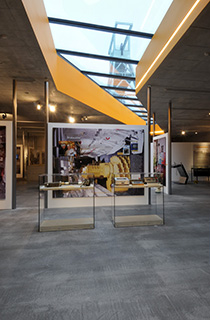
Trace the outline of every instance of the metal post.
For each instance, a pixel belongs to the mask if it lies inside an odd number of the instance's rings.
[[[17,81],[15,80],[13,80],[13,153],[12,157],[13,161],[12,164],[12,209],[15,209],[16,207],[16,153],[17,135]]]
[[[151,86],[148,86],[147,89],[147,123],[148,133],[147,137],[148,149],[148,173],[150,173],[151,169],[151,164],[150,166],[151,159],[151,155],[150,144],[151,140],[150,137],[151,117]],[[149,187],[148,190],[148,204],[151,204],[151,191]]]
[[[171,142],[172,120],[172,105],[171,101],[169,101],[168,112],[168,193],[171,194],[172,194],[172,189],[171,172]]]
[[[153,113],[153,139],[155,136],[155,113]]]
[[[148,86],[147,89],[147,119],[148,135],[147,139],[148,143],[148,172],[150,173],[151,166],[150,165],[151,152],[150,151],[150,143],[151,141],[150,134],[151,120],[150,122],[151,116],[151,86]]]
[[[48,132],[49,114],[49,82],[47,81],[45,81],[44,85],[44,89],[45,107],[45,174],[48,174]],[[45,200],[44,205],[45,208],[48,208],[48,193],[46,192],[44,192],[45,196]],[[44,181],[42,182],[48,182],[48,175]],[[41,217],[40,215],[40,217],[39,223],[39,227],[40,229]],[[41,215],[41,213],[39,214]]]
[[[49,114],[49,82],[47,81],[45,81],[44,86],[45,105],[45,172],[47,175],[48,171],[48,132]]]
[[[25,171],[26,173],[25,166],[25,133],[23,129],[22,135],[22,139],[23,149],[22,153],[23,161],[23,179],[25,176]]]

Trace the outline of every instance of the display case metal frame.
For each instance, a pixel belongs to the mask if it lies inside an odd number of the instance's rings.
[[[67,175],[55,174],[50,175],[46,174],[39,176],[39,182],[38,195],[39,193],[38,202],[38,232],[46,231],[50,231],[88,229],[95,229],[95,195],[94,176],[89,173],[88,176],[89,182],[91,179],[90,185],[85,185],[84,181],[86,178],[86,174],[71,174]],[[43,220],[43,211],[48,210],[50,213],[50,209],[54,209],[51,205],[49,208],[49,193],[56,192],[56,191],[61,192],[81,191],[81,190],[85,191],[89,190],[92,191],[92,217],[90,218],[85,217],[81,218],[57,219],[49,219]],[[74,183],[70,182],[73,176],[78,178],[78,182]],[[71,197],[69,197],[69,206],[64,208],[67,210],[71,208]],[[81,209],[78,205],[77,210]],[[62,201],[62,197],[58,199]]]
[[[144,226],[153,225],[165,225],[164,195],[164,186],[161,182],[161,175],[157,173],[151,173],[147,174],[143,173],[138,173],[142,180],[138,183],[132,184],[130,178],[128,184],[124,183],[120,185],[118,180],[118,184],[116,184],[116,180],[114,178],[112,187],[113,193],[112,219],[114,227]],[[146,199],[146,204],[145,204],[148,208],[152,208],[152,206],[156,206],[153,211],[156,211],[156,214],[138,214],[138,209],[142,204],[136,205],[137,209],[136,210],[137,214],[133,215],[117,215],[117,211],[119,206],[116,202],[116,200],[121,197],[116,195],[119,189],[122,193],[124,188],[125,190],[132,189],[142,189],[147,192]],[[146,182],[143,180],[147,177],[156,177],[157,182]],[[158,198],[161,199],[161,204],[159,204],[160,208],[159,214],[157,214],[157,201]],[[127,176],[131,177],[133,173],[124,173],[123,178]],[[149,192],[151,195],[151,189],[154,189],[153,194],[149,197]],[[135,207],[130,204],[129,205],[130,208]],[[153,198],[155,195],[155,202]]]

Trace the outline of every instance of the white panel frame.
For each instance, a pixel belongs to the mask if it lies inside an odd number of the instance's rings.
[[[168,169],[169,171],[169,167],[168,165],[169,161],[168,144],[168,133],[164,133],[166,134],[159,135],[154,137],[153,140],[153,141],[158,140],[164,138],[166,138],[166,186],[164,186],[164,191],[167,195],[169,192],[169,174],[167,173],[169,173]],[[152,165],[151,164],[152,171],[154,171],[153,160],[153,147],[152,145],[151,159],[151,163]]]
[[[0,126],[5,126],[6,128],[6,161],[5,165],[6,179],[6,195],[5,199],[0,200],[0,209],[12,209],[12,150],[13,146],[12,131],[12,121],[0,121]]]
[[[72,128],[98,129],[99,127],[103,129],[115,129],[138,130],[144,130],[144,171],[148,173],[148,161],[147,156],[148,152],[148,148],[145,137],[147,136],[147,130],[148,130],[147,126],[141,125],[126,125],[96,124],[79,124],[49,123],[48,126],[48,175],[53,173],[52,161],[53,149],[52,150],[53,144],[53,128]],[[92,200],[89,198],[52,198],[52,192],[48,192],[48,207],[51,208],[74,207],[87,207],[92,205]],[[121,201],[121,205],[137,205],[148,204],[148,190],[145,189],[144,196],[132,196],[120,197]],[[112,197],[95,197],[95,206],[112,206]]]

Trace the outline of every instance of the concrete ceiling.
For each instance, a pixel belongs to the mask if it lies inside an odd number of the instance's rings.
[[[204,141],[209,139],[210,133],[210,42],[210,5],[209,3],[174,48],[144,86],[139,92],[138,97],[146,107],[146,94],[147,86],[151,85],[151,90],[152,96],[151,100],[152,106],[152,113],[155,112],[157,122],[163,130],[167,131],[167,113],[169,101],[172,100],[172,136],[173,140],[180,140],[184,141],[194,139]],[[181,134],[182,129],[186,131],[184,138]]]
[[[75,116],[77,122],[82,122],[82,116],[89,116],[86,122],[93,123],[119,123],[119,122],[91,108],[84,104],[57,91],[55,87],[48,69],[29,22],[22,4],[21,0],[1,0],[0,3],[0,93],[0,115],[3,113],[12,113],[12,101],[13,79],[17,79],[18,97],[18,122],[20,127],[38,127],[43,125],[37,122],[44,122],[44,110],[40,111],[36,110],[36,102],[44,103],[44,81],[49,81],[50,93],[50,103],[58,104],[56,113],[50,115],[50,122],[68,122],[68,116],[71,115]],[[36,123],[24,122],[26,121],[36,121]]]

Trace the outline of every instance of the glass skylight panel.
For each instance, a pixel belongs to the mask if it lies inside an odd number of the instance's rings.
[[[124,96],[129,97],[136,98],[135,92],[131,92],[124,90],[126,91],[122,90],[106,89],[110,94],[115,95],[119,97],[119,99],[123,99],[123,97],[126,97]],[[136,100],[138,101],[137,98]]]
[[[138,103],[134,104],[130,103],[128,105],[127,101],[128,102],[127,100],[126,103],[124,103],[125,106],[131,108],[135,107],[133,108],[137,107],[139,111],[140,110],[143,110],[144,112],[145,109],[142,104]]]
[[[146,109],[142,107],[128,107],[130,110],[135,111],[146,111]]]
[[[110,45],[112,41],[113,34],[105,32],[86,29],[69,26],[66,26],[54,24],[50,24],[51,29],[53,36],[56,49],[60,49],[69,50],[94,54],[116,57],[123,59],[129,59],[139,61],[150,41],[150,39],[145,39],[115,34],[113,46],[112,45],[110,50]]]
[[[147,116],[147,114],[145,113],[139,112],[135,112],[136,114],[144,118],[148,117]]]
[[[118,79],[105,77],[97,76],[89,76],[89,77],[100,85],[108,86],[121,87],[126,88],[135,89],[135,82],[133,79],[133,81],[122,79]]]
[[[110,63],[111,62],[98,59],[87,58],[69,55],[65,54],[60,55],[62,56],[67,60],[78,68],[83,71],[89,71],[93,72],[110,73]]]
[[[151,33],[155,32],[167,11],[173,0],[129,0],[131,1],[123,0],[79,0],[75,1],[63,0],[44,0],[45,5],[48,16],[60,18],[64,19],[109,26],[114,27],[116,22],[119,22],[121,28],[128,29],[127,25],[123,25],[124,22],[132,23],[132,30],[141,31]]]

